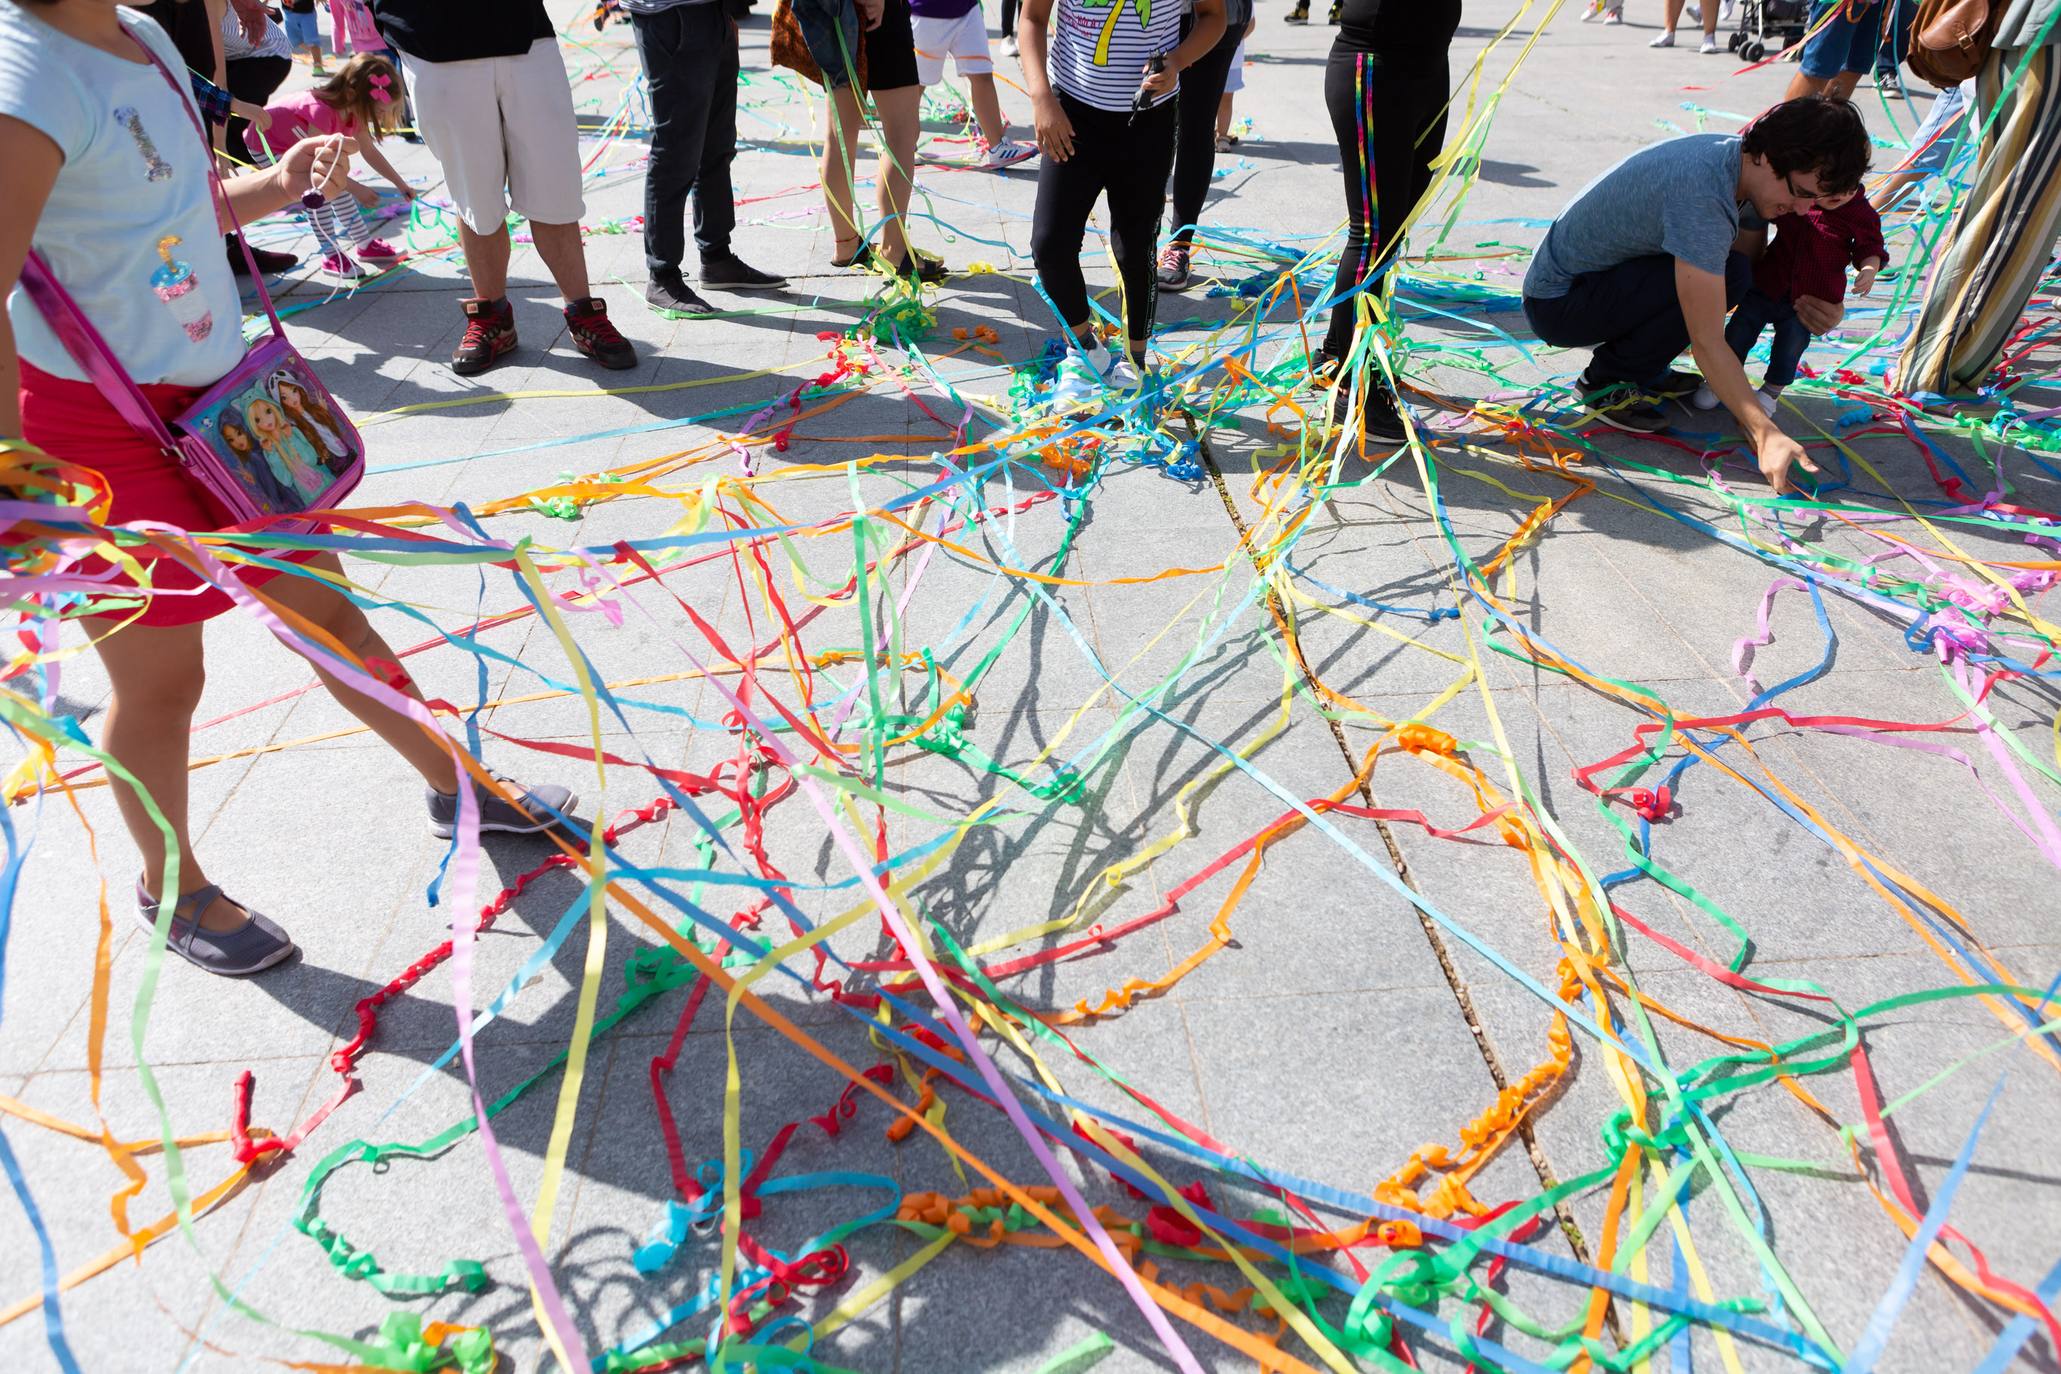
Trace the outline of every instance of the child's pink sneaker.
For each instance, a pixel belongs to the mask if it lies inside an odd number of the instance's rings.
[[[361,255],[369,259],[395,259],[402,256],[401,251],[381,239],[375,238],[364,244],[360,250]]]
[[[345,254],[339,253],[328,254],[322,261],[321,269],[324,273],[340,279],[353,281],[361,279],[367,275],[362,267]]]

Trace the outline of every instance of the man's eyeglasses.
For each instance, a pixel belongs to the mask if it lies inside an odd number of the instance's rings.
[[[1797,186],[1792,175],[1784,174],[1785,186],[1793,198],[1798,200],[1818,203],[1837,198],[1833,193],[1829,193],[1820,188],[1805,189]]]

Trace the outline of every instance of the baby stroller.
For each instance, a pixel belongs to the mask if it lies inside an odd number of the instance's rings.
[[[1760,61],[1771,48],[1777,50],[1801,38],[1808,26],[1812,6],[1808,0],[1742,0],[1739,9],[1739,28],[1729,37],[1728,48],[1750,63]]]

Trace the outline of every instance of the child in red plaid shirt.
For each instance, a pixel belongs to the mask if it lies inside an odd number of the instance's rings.
[[[1793,301],[1800,294],[1835,303],[1845,299],[1847,266],[1857,269],[1853,284],[1861,295],[1869,294],[1888,256],[1877,212],[1863,196],[1852,192],[1820,202],[1815,208],[1778,216],[1773,240],[1755,267],[1754,282],[1732,314],[1724,335],[1728,344],[1743,362],[1766,327],[1773,326],[1768,366],[1758,399],[1764,411],[1771,415],[1784,388],[1795,380],[1799,363],[1812,337],[1795,313]],[[1720,402],[1708,385],[1699,389],[1693,401],[1698,409],[1713,410]]]

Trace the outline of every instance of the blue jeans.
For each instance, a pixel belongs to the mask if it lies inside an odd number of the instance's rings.
[[[1880,0],[1865,7],[1858,19],[1848,19],[1847,0],[1826,0],[1813,15],[1814,23],[1828,11],[1838,11],[1806,44],[1801,57],[1801,68],[1805,75],[1817,80],[1826,80],[1845,72],[1866,74],[1873,69],[1882,34],[1883,6]]]
[[[1811,340],[1810,332],[1797,317],[1792,302],[1774,300],[1756,288],[1748,289],[1732,314],[1725,330],[1726,343],[1743,363],[1763,330],[1772,325],[1773,335],[1764,385],[1787,386],[1796,380],[1799,363]]]

